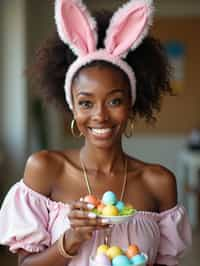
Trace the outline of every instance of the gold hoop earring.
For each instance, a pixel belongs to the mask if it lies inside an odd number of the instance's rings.
[[[134,132],[134,123],[133,119],[129,118],[127,122],[127,124],[124,134],[127,138],[131,138],[133,136]]]
[[[79,135],[76,135],[75,130],[75,126],[74,128],[76,120],[74,119],[72,119],[71,124],[71,128],[70,126],[72,135],[73,136],[78,138],[82,136],[83,135],[80,131]]]

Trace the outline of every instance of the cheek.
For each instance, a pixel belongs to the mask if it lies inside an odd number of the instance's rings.
[[[123,111],[125,112],[119,112],[115,113],[115,115],[113,117],[113,121],[115,120],[116,125],[119,124],[117,125],[121,128],[122,132],[126,127],[129,115],[128,114],[130,113]]]
[[[116,119],[121,121],[122,122],[126,122],[128,120],[129,114],[130,113],[128,109],[126,108],[128,107],[123,107],[119,109],[118,112],[115,113],[115,115]]]
[[[80,129],[83,128],[84,125],[88,122],[89,118],[90,117],[86,114],[84,114],[80,112],[76,112],[75,117],[77,125]]]

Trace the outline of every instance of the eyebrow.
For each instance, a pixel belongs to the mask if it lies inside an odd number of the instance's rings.
[[[123,94],[124,94],[124,89],[114,89],[107,94],[109,95],[119,92]],[[87,92],[81,92],[77,93],[77,96],[83,95],[84,96],[91,96],[94,94]]]

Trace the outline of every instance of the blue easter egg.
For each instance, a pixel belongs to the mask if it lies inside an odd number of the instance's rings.
[[[117,201],[117,197],[116,197],[115,193],[111,192],[112,191],[108,191],[104,193],[102,199],[103,203],[106,205],[115,205]]]
[[[130,266],[132,264],[130,260],[129,260],[127,256],[123,255],[118,255],[120,256],[116,256],[112,261],[112,266]]]
[[[116,208],[120,211],[122,211],[123,210],[125,206],[124,202],[120,201],[118,201],[115,206],[116,206]]]
[[[139,254],[134,256],[130,259],[131,261],[134,265],[136,265],[141,264],[146,262],[146,258],[143,254]]]

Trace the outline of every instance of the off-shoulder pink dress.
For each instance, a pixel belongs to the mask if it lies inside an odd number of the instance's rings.
[[[53,201],[28,187],[21,179],[19,182],[12,186],[5,198],[0,211],[0,244],[9,246],[10,251],[15,253],[19,249],[23,249],[29,252],[40,252],[54,243],[64,231],[70,227],[68,216],[69,210],[68,204]],[[131,221],[124,224],[113,225],[111,239],[111,244],[127,247],[130,243],[134,243],[138,245],[141,251],[147,254],[149,258],[149,264],[177,265],[180,259],[183,255],[187,247],[191,245],[191,230],[185,209],[182,205],[177,205],[171,209],[160,213],[144,211],[138,211]],[[95,253],[97,247],[103,243],[104,236],[103,231],[96,231],[93,235],[92,240],[85,242],[80,250],[78,255],[72,259],[69,266],[89,266],[88,260],[90,255]]]

